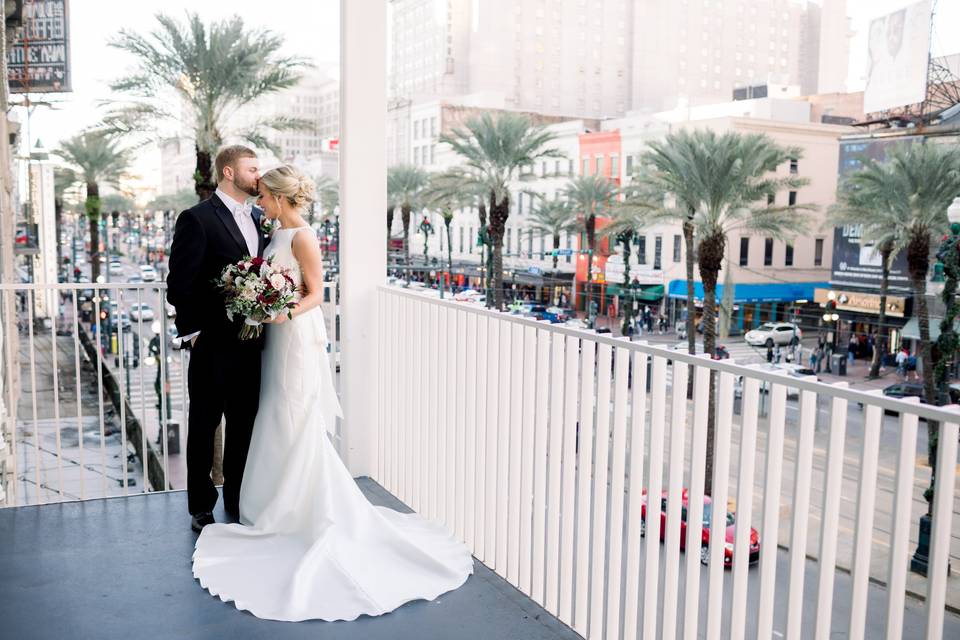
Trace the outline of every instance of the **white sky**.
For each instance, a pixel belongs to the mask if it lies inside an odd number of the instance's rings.
[[[96,123],[100,114],[96,106],[97,101],[109,96],[107,85],[111,79],[121,76],[132,64],[131,60],[106,44],[109,38],[123,28],[146,32],[154,28],[154,15],[160,10],[175,17],[182,17],[188,9],[199,13],[205,20],[220,19],[237,14],[248,24],[269,29],[285,36],[287,52],[310,57],[318,61],[335,61],[339,56],[339,0],[239,0],[198,2],[194,0],[70,0],[72,76],[73,93],[48,98],[60,103],[60,109],[55,111],[41,107],[36,108],[30,119],[31,147],[39,137],[47,148],[54,148],[60,140]],[[866,29],[870,19],[909,4],[911,0],[848,0],[848,12],[855,35],[852,40],[848,82],[848,90],[862,90],[866,61]],[[933,55],[960,52],[960,0],[935,0]],[[159,153],[144,153],[134,171],[149,181],[152,174],[159,183]],[[18,109],[22,121],[25,116],[24,110]]]

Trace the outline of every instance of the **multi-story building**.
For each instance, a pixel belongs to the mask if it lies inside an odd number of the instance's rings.
[[[823,0],[822,6],[805,0],[680,0],[672,3],[655,0],[586,0],[548,3],[541,0],[392,0],[390,91],[396,101],[419,101],[467,96],[479,106],[598,118],[619,117],[631,110],[659,111],[683,104],[697,105],[729,100],[735,88],[761,84],[795,85],[803,94],[816,94],[821,83],[830,91],[840,91],[846,74],[846,48],[849,37],[844,0]]]

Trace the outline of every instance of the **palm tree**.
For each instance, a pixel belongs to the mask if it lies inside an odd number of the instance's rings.
[[[493,304],[498,309],[503,309],[503,239],[510,210],[510,181],[515,178],[522,180],[532,179],[532,174],[523,172],[523,168],[542,158],[563,157],[559,150],[546,147],[556,136],[539,125],[534,125],[526,116],[512,113],[502,113],[497,116],[486,114],[468,119],[463,127],[440,136],[440,141],[449,145],[464,161],[467,172],[473,177],[472,182],[475,188],[483,188],[489,199],[489,239],[493,247],[493,255],[491,260]]]
[[[871,228],[866,236],[861,235],[861,242],[867,237],[872,238],[881,259],[881,278],[879,296],[878,333],[868,378],[878,378],[882,359],[882,354],[886,352],[886,302],[888,294],[890,269],[897,247],[896,238],[901,231],[901,227],[876,228],[877,218],[874,212],[887,205],[886,194],[882,191],[875,188],[875,183],[863,180],[857,173],[855,179],[846,181],[838,191],[837,202],[830,207],[830,218],[832,226],[855,225],[864,225]]]
[[[275,149],[264,132],[312,128],[311,122],[287,116],[265,117],[240,130],[228,131],[227,126],[237,109],[258,98],[293,86],[300,80],[299,72],[310,65],[304,58],[280,55],[283,37],[265,30],[246,28],[241,18],[237,17],[205,25],[196,13],[188,13],[185,24],[161,13],[156,16],[158,27],[146,36],[124,29],[108,44],[134,56],[139,65],[136,71],[111,84],[113,90],[129,94],[135,101],[111,112],[106,119],[107,125],[119,132],[154,132],[162,125],[173,122],[192,129],[196,150],[195,190],[201,200],[208,198],[215,189],[212,161],[217,150],[228,136],[238,137],[258,147]],[[178,100],[172,104],[164,104],[164,99],[172,93]]]
[[[57,248],[57,256],[62,255],[61,246],[61,231],[63,219],[64,203],[64,194],[78,184],[78,177],[74,170],[66,168],[54,167],[54,191],[55,221]]]
[[[626,200],[617,203],[612,210],[610,223],[601,230],[602,235],[611,238],[623,247],[624,275],[622,283],[623,295],[627,296],[631,286],[630,273],[630,260],[632,252],[632,243],[636,241],[639,235],[639,231],[650,225],[651,213],[657,210],[656,202],[649,199],[649,193],[635,186],[627,190],[628,196]],[[633,314],[633,298],[624,307],[622,327],[622,334],[627,335],[632,322]]]
[[[685,224],[692,225],[693,236],[697,238],[696,258],[703,287],[703,317],[704,353],[714,354],[716,338],[716,285],[723,263],[727,235],[735,231],[762,234],[779,240],[805,229],[806,221],[799,211],[815,209],[812,205],[775,205],[771,196],[784,189],[795,190],[806,184],[807,180],[794,175],[778,176],[775,172],[778,167],[801,155],[800,149],[781,147],[766,135],[731,132],[719,134],[709,129],[670,133],[663,142],[652,144],[647,159],[654,168],[654,179],[665,195],[673,200],[673,205],[662,210],[660,215],[673,219],[682,216]],[[705,491],[712,491],[713,456],[716,392],[712,374],[708,423]],[[688,281],[688,299],[692,297],[692,284]]]
[[[423,199],[427,208],[436,212],[441,216],[444,222],[447,245],[448,270],[451,274],[453,270],[452,259],[452,223],[454,219],[455,212],[471,208],[476,202],[476,198],[468,191],[463,189],[464,178],[461,172],[454,170],[429,175],[428,185],[423,192]]]
[[[401,219],[403,227],[403,248],[405,262],[408,266],[410,262],[409,247],[409,239],[411,216],[412,211],[421,209],[421,191],[426,187],[428,180],[428,173],[416,165],[403,164],[388,168],[388,194],[390,198],[390,203],[394,208],[399,207],[401,211]],[[388,204],[388,221],[392,226],[392,213]]]
[[[920,351],[925,401],[930,404],[937,403],[926,291],[926,283],[932,244],[947,231],[949,225],[946,210],[960,191],[960,149],[944,145],[919,143],[896,147],[890,151],[885,161],[865,160],[862,168],[848,178],[841,196],[841,204],[851,198],[858,205],[869,200],[872,204],[869,216],[861,219],[864,224],[863,241],[881,244],[888,242],[892,244],[891,256],[905,250],[913,297],[914,314],[918,322],[920,338]],[[930,465],[934,462],[938,424],[928,424],[928,454]],[[940,354],[951,359],[954,354]]]
[[[569,202],[563,198],[549,199],[542,196],[534,201],[531,212],[529,226],[531,230],[551,237],[553,251],[553,271],[555,275],[558,270],[558,251],[560,247],[562,235],[570,230],[570,222],[571,212]]]
[[[66,164],[78,174],[86,187],[85,214],[88,220],[90,236],[90,257],[92,282],[96,282],[100,274],[99,249],[99,228],[101,213],[100,184],[117,186],[122,176],[132,160],[131,152],[121,146],[116,136],[104,131],[93,130],[78,134],[60,143],[60,148],[55,152]]]
[[[619,190],[614,182],[602,175],[581,175],[572,179],[563,192],[570,204],[572,218],[571,227],[574,222],[581,226],[586,238],[588,249],[588,257],[585,287],[586,300],[585,307],[589,321],[589,326],[593,327],[594,317],[592,310],[593,297],[592,290],[592,272],[597,240],[596,223],[598,217],[606,217],[615,203]]]

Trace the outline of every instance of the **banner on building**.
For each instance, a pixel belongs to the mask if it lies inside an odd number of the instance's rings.
[[[11,93],[46,93],[71,91],[70,70],[68,0],[22,0],[22,26],[18,29],[7,54],[8,61],[8,82]]]
[[[882,262],[875,246],[861,243],[862,225],[846,225],[834,229],[831,283],[835,285],[851,286],[879,290],[882,274]],[[842,185],[845,178],[862,167],[864,160],[869,159],[882,161],[892,145],[911,144],[921,139],[917,136],[905,136],[894,139],[863,139],[841,140],[839,148],[839,181]],[[901,251],[891,262],[888,287],[892,291],[910,292],[911,288],[908,275],[906,253]]]
[[[930,44],[931,0],[922,0],[871,21],[868,32],[866,83],[864,94],[864,113],[871,113],[922,102],[926,99],[928,59]]]

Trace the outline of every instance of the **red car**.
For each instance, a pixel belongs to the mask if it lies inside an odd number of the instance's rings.
[[[708,496],[704,496],[703,520],[700,557],[702,564],[708,564],[709,558],[710,526],[712,515],[712,499]],[[727,512],[724,551],[724,567],[732,566],[736,526],[734,513]],[[682,495],[680,548],[684,551],[687,537],[686,530],[688,503],[688,489],[683,489]],[[759,558],[760,545],[758,532],[751,527],[749,542],[749,565],[758,562]],[[665,537],[667,500],[667,491],[662,491],[660,525],[660,540],[663,541]],[[646,490],[643,490],[641,521],[641,537],[646,535],[646,513],[647,501]]]

